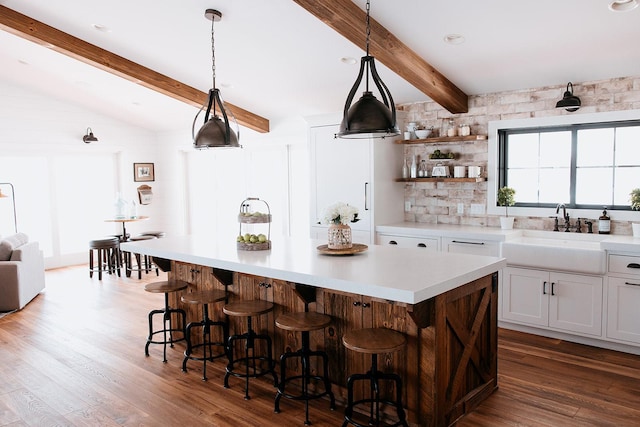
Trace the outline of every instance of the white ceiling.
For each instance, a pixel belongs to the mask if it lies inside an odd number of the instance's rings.
[[[271,120],[272,124],[293,116],[303,116],[341,111],[347,94],[355,78],[364,46],[364,22],[362,46],[355,46],[291,0],[120,0],[98,1],[76,0],[0,0],[0,4],[201,90],[205,92],[212,86],[210,24],[204,17],[205,8],[213,8],[222,11],[223,20],[215,24],[217,83],[224,100]],[[545,0],[525,1],[503,0],[372,0],[371,16],[379,22],[466,93],[472,95],[619,77],[640,75],[640,7],[625,13],[608,11],[608,0]],[[0,30],[0,76],[2,80],[39,89],[57,97],[78,103],[98,112],[153,130],[172,130],[190,127],[196,109]],[[380,64],[378,71],[398,104],[428,100],[429,98]],[[452,33],[462,34],[467,40],[461,45],[445,45],[442,37]],[[343,57],[356,57],[358,65],[346,65],[339,60]],[[99,24],[109,28],[110,32],[97,31],[92,24]],[[363,9],[366,0],[353,0]]]

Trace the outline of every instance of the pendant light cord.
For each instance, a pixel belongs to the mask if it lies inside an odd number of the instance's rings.
[[[212,87],[214,90],[216,87],[216,75],[215,54],[215,40],[214,27],[215,19],[211,19],[211,34],[212,56],[212,77],[213,75],[212,82],[213,86]]]
[[[370,0],[367,0],[366,5],[366,55],[368,58],[369,54],[370,34],[371,33],[370,28]],[[365,88],[368,93],[369,91],[369,75],[370,73],[368,61],[366,65],[365,82]]]

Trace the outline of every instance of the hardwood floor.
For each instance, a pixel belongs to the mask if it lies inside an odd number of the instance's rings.
[[[147,332],[147,312],[163,305],[162,295],[143,292],[145,282],[159,280],[153,273],[140,280],[108,276],[101,281],[89,279],[86,265],[47,271],[47,289],[24,309],[0,319],[0,425],[7,426],[303,426],[304,404],[282,399],[280,414],[273,414],[274,387],[265,379],[251,382],[251,401],[245,401],[242,383],[237,379],[230,379],[231,389],[223,389],[224,364],[221,360],[209,365],[207,382],[201,381],[201,363],[190,362],[187,374],[180,371],[183,347],[179,345],[168,351],[168,363],[162,363],[162,346],[150,346],[150,357],[144,357],[144,345]],[[500,329],[499,340],[499,389],[476,410],[458,423],[459,427],[486,426],[640,426],[640,357]],[[329,412],[327,401],[313,401],[310,406],[310,416],[314,426],[341,426],[343,406]]]

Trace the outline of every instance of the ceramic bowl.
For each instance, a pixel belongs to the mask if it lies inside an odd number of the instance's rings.
[[[420,129],[415,131],[416,137],[419,139],[423,139],[429,137],[430,133],[431,135],[431,130],[429,129]]]

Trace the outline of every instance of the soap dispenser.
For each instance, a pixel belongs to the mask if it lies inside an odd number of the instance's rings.
[[[598,228],[598,233],[601,234],[609,234],[610,232],[610,217],[607,215],[606,206],[603,211],[601,216],[599,217]]]

